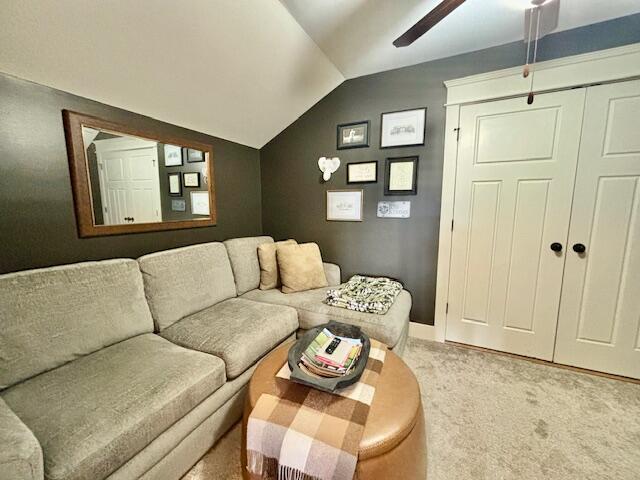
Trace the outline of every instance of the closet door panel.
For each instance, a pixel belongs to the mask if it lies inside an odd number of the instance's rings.
[[[537,96],[532,106],[522,98],[465,106],[461,108],[454,216],[446,339],[549,360],[552,358],[565,252],[556,253],[549,248],[552,242],[566,243],[584,100],[583,89]]]
[[[474,182],[472,185],[469,218],[469,239],[467,257],[467,266],[465,290],[466,294],[463,303],[463,315],[468,321],[487,324],[488,320],[489,308],[489,294],[491,290],[492,272],[492,266],[494,258],[498,211],[500,202],[501,182]]]
[[[518,329],[524,332],[534,332],[534,321],[536,298],[538,293],[540,270],[543,245],[543,237],[548,210],[549,189],[551,182],[548,178],[544,180],[523,180],[518,182],[516,197],[515,215],[511,243],[511,256],[507,276],[507,288],[504,324],[506,329]]]
[[[570,231],[570,244],[584,244],[585,253],[568,252],[559,319],[556,349],[553,359],[557,362],[631,377],[640,378],[640,135],[638,129],[640,114],[640,81],[635,81],[592,87],[588,89]]]

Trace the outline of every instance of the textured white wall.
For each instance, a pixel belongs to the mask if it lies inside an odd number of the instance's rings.
[[[0,71],[19,77],[171,123],[258,148],[262,146],[343,81],[343,76],[278,0],[108,0],[0,0]]]

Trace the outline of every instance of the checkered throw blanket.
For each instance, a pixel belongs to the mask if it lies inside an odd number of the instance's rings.
[[[357,461],[359,445],[373,398],[378,377],[383,365],[387,346],[371,339],[371,348],[365,371],[358,382],[332,394],[289,381],[290,369],[286,363],[276,375],[276,394],[262,393],[248,419],[247,430],[247,469],[254,476],[267,480],[351,480],[354,476]]]

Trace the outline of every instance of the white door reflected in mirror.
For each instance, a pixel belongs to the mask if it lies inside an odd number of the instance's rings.
[[[202,151],[123,134],[82,126],[82,133],[91,193],[93,224],[99,226],[155,223],[199,219],[209,215],[208,166]],[[182,198],[187,205],[191,204],[191,208],[175,209],[173,202],[176,197]]]
[[[159,176],[157,142],[129,137],[117,137],[101,140],[94,140],[99,176],[99,182],[104,225],[115,225],[125,223],[145,223],[162,221]]]

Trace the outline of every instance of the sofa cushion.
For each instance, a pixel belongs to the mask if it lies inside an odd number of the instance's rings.
[[[260,269],[260,282],[259,287],[261,290],[265,290],[280,287],[281,283],[279,275],[276,253],[278,247],[284,245],[295,245],[297,242],[293,239],[281,241],[275,243],[271,242],[259,245],[257,250]]]
[[[97,262],[90,262],[19,272],[0,276],[0,390],[16,383],[118,342],[139,334],[153,331],[153,322],[145,299],[142,278],[136,261],[128,259],[119,259]]]
[[[399,294],[389,311],[384,315],[366,313],[330,306],[323,302],[326,297],[326,287],[302,292],[285,294],[278,290],[253,290],[240,297],[256,301],[293,307],[297,310],[300,328],[306,330],[333,320],[359,326],[370,336],[386,344],[390,347],[394,347],[401,337],[404,330],[408,324],[411,305],[411,295],[405,289]]]
[[[227,377],[231,379],[238,376],[283,340],[296,331],[299,326],[295,309],[283,306],[254,302],[246,299],[234,298],[222,302],[183,319],[163,331],[162,336],[179,345],[211,354],[223,359],[226,366]]]
[[[43,476],[43,455],[41,447],[34,435],[0,397],[0,480],[41,480]]]
[[[43,448],[45,463],[45,477],[49,480],[103,479],[135,455],[166,429],[225,383],[224,365],[221,359],[203,353],[182,348],[154,334],[145,334],[122,342],[19,384],[2,393],[2,397],[36,436]]]
[[[323,265],[325,276],[327,280],[328,286],[336,286],[341,284],[341,270],[339,266],[335,264],[331,263],[324,262]]]
[[[291,293],[309,290],[328,286],[319,247],[316,243],[305,243],[307,244],[284,245],[277,248],[277,259],[282,285],[282,291],[285,293]]]
[[[163,330],[182,318],[226,299],[236,296],[235,284],[228,256],[224,245],[218,241],[159,252],[140,257],[138,261],[143,276],[146,295],[156,326],[157,331]]]
[[[256,237],[247,237],[230,239],[223,242],[227,250],[233,271],[237,292],[240,295],[248,291],[259,287],[260,279],[260,269],[257,251],[258,246],[262,244],[274,241],[272,237],[266,236],[260,236]]]

